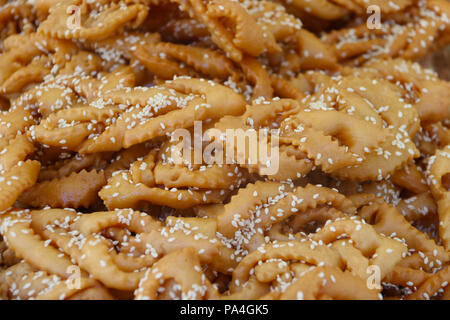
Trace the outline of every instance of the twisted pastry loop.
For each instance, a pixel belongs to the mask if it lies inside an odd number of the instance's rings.
[[[272,98],[273,94],[273,91],[270,77],[264,67],[257,59],[249,57],[244,57],[240,63],[242,70],[249,82],[253,84],[254,86],[252,94],[252,100],[262,97],[267,98]]]
[[[130,255],[112,250],[113,244],[104,236],[100,233],[102,229],[114,226],[121,226],[134,231],[141,231],[146,227],[145,223],[154,225],[152,219],[143,219],[146,217],[129,211],[123,211],[100,213],[85,216],[69,211],[70,215],[62,216],[60,222],[50,210],[32,212],[33,224],[35,229],[46,239],[62,250],[82,268],[90,273],[108,287],[124,290],[132,290],[137,287],[139,281],[143,274],[140,270],[152,264],[156,258],[151,255]]]
[[[423,173],[420,171],[418,166],[417,166],[412,162],[403,167],[398,170],[393,174],[391,179],[393,183],[417,194],[424,193],[428,191],[428,187],[425,180]]]
[[[31,33],[35,31],[35,24],[34,24],[36,17],[33,11],[33,6],[25,1],[21,0],[18,1],[2,2],[0,13],[0,41],[4,41],[10,35],[23,33],[24,34]]]
[[[289,143],[297,147],[325,171],[340,178],[356,180],[367,180],[380,179],[390,174],[398,168],[406,161],[410,161],[413,157],[417,157],[418,152],[411,140],[419,128],[419,121],[416,111],[408,104],[399,101],[397,91],[388,82],[373,81],[359,77],[348,76],[343,78],[332,79],[320,73],[307,74],[316,83],[325,82],[322,88],[318,89],[316,93],[301,101],[301,106],[288,112],[281,118],[280,129],[280,142]],[[360,138],[360,131],[367,132],[366,136]],[[358,130],[358,134],[351,132],[358,127],[365,130]],[[383,102],[377,93],[383,91]],[[333,121],[337,116],[343,119],[339,122]],[[321,148],[324,144],[328,148]],[[376,163],[376,166],[369,165]],[[384,161],[389,158],[389,162]],[[409,129],[408,133],[405,128]]]
[[[55,38],[64,39],[77,39],[102,40],[108,37],[124,27],[136,28],[140,26],[148,15],[148,7],[138,1],[100,1],[92,2],[84,0],[66,0],[58,3],[50,8],[50,12],[48,18],[38,27],[38,32]],[[74,5],[80,12],[80,25],[77,25],[77,21],[73,21],[72,11]],[[72,20],[72,26],[67,22]]]
[[[418,133],[415,138],[415,142],[417,146],[421,153],[430,156],[435,154],[436,150],[444,147],[450,143],[450,131],[444,124],[442,120],[441,122],[433,123],[423,126],[421,132]]]
[[[236,82],[240,77],[231,61],[219,52],[215,50],[208,49],[162,42],[148,43],[138,46],[133,54],[151,73],[164,80],[171,80],[176,76],[183,76],[201,77],[206,76],[210,78],[223,81],[230,78]]]
[[[174,298],[177,296],[184,300],[217,299],[218,295],[217,289],[212,285],[202,272],[200,262],[198,256],[193,248],[186,248],[181,250],[172,252],[154,264],[146,273],[140,282],[138,288],[135,293],[135,299],[140,300],[156,300],[161,287],[170,283],[169,291],[165,295]],[[182,265],[182,270],[176,267]]]
[[[353,87],[358,96],[369,101],[383,121],[387,122],[392,133],[377,147],[367,155],[363,163],[349,168],[344,168],[334,171],[333,175],[342,179],[347,178],[362,180],[379,180],[393,172],[407,162],[418,156],[418,151],[411,140],[411,136],[418,130],[418,119],[417,114],[411,105],[399,101],[397,93],[387,84],[379,81],[375,82],[365,80],[363,86],[357,87]],[[405,130],[405,127],[410,128],[411,133]],[[382,92],[383,100],[380,99],[380,92]],[[371,117],[368,121],[372,121]]]
[[[117,114],[120,112],[120,108],[111,107],[99,108],[91,106],[81,106],[59,111],[50,115],[43,121],[39,125],[35,127],[32,133],[34,138],[40,143],[52,146],[60,147],[75,151],[85,147],[83,144],[89,144],[89,135],[94,135]]]
[[[60,179],[68,176],[74,173],[78,173],[83,170],[90,171],[94,169],[100,170],[106,167],[108,161],[112,155],[96,154],[89,155],[84,155],[80,156],[76,155],[70,158],[58,160],[45,167],[42,168],[40,172],[38,182],[46,181],[56,179]]]
[[[419,250],[434,260],[437,259],[443,263],[449,260],[447,251],[442,247],[437,245],[433,240],[429,239],[426,235],[415,228],[399,213],[397,209],[384,203],[374,203],[374,204],[363,207],[358,214],[360,216],[366,221],[374,226],[375,230],[386,235],[394,235],[400,238],[404,238],[408,247]]]
[[[215,237],[215,224],[194,218],[188,219],[168,217],[164,226],[158,221],[152,219],[151,217],[144,213],[135,212],[131,210],[117,210],[113,212],[97,212],[88,216],[84,215],[71,225],[71,230],[77,230],[81,235],[89,236],[113,228],[122,227],[137,234],[135,237],[126,234],[121,238],[125,240],[119,253],[113,256],[114,261],[119,267],[130,271],[144,268],[153,264],[157,258],[174,251],[187,247],[191,247],[197,250],[198,256],[202,263],[214,263],[213,259],[218,253],[218,248],[217,239],[212,241]],[[219,261],[224,262],[227,257],[221,257]]]
[[[266,51],[273,52],[279,51],[280,49],[275,40],[275,35],[262,26],[255,17],[253,17],[245,8],[246,2],[242,3],[224,0],[215,0],[207,5],[206,16],[209,18],[203,22],[207,25],[216,25],[214,31],[210,29],[215,43],[219,39],[215,38],[221,33],[221,38],[229,39],[231,43],[222,49],[227,52],[231,44],[237,48],[252,56],[258,56]],[[219,24],[220,18],[226,19],[235,24],[234,35],[227,30],[226,24]],[[241,60],[242,55],[232,50],[229,54],[232,59],[239,61]],[[265,10],[260,6],[256,6],[255,10]],[[217,35],[213,34],[217,31]]]
[[[379,300],[380,298],[376,290],[369,290],[365,281],[358,277],[354,276],[347,272],[343,272],[334,267],[317,267],[308,271],[287,288],[285,292],[278,296],[279,299],[294,300],[292,299],[305,300],[328,299],[333,298],[339,300],[351,300],[355,299],[368,300]],[[351,282],[351,286],[347,285]]]
[[[387,133],[379,130],[376,126],[372,125],[348,115],[335,111],[308,111],[310,112],[302,111],[297,113],[293,116],[286,118],[280,125],[282,129],[280,139],[283,143],[291,143],[307,154],[308,158],[313,159],[315,164],[320,167],[326,172],[331,172],[339,169],[345,167],[358,164],[360,156],[364,157],[364,148],[370,149],[375,147],[387,137]],[[359,135],[357,140],[355,132],[360,132],[363,127],[364,136]],[[331,139],[338,136],[339,143]],[[327,148],[319,148],[326,143],[329,147]]]
[[[158,160],[153,168],[155,183],[159,185],[163,185],[169,188],[194,187],[204,189],[225,189],[234,186],[238,186],[242,184],[247,180],[248,176],[244,170],[234,165],[216,163],[210,164],[195,164],[194,157],[196,156],[191,151],[189,155],[184,155],[185,150],[179,150],[180,145],[173,142],[167,142],[162,144],[161,149],[158,155]],[[174,154],[178,154],[179,159],[184,158],[183,164],[175,162],[173,156]],[[132,167],[137,169],[137,166]]]
[[[37,161],[28,160],[24,162],[19,162],[13,167],[5,173],[0,174],[0,179],[2,182],[0,186],[0,192],[4,195],[0,203],[0,210],[2,211],[6,210],[11,207],[23,191],[27,190],[34,185],[37,180],[39,172],[40,167],[40,163]]]
[[[270,128],[284,117],[284,113],[289,113],[300,107],[296,100],[284,99],[275,99],[268,101],[257,99],[252,104],[247,106],[245,113],[240,116],[224,116],[213,126],[224,134],[226,139],[225,151],[228,155],[230,149],[233,157],[229,160],[245,168],[251,173],[257,173],[261,175],[266,175],[269,179],[277,181],[286,181],[295,179],[305,175],[312,170],[313,164],[302,151],[289,145],[283,145],[279,146],[277,155],[279,163],[279,169],[277,173],[266,172],[270,167],[269,161],[264,155],[264,149],[266,153],[270,150],[272,156],[273,144],[270,140],[271,136],[267,137],[267,141],[261,140],[261,130],[266,130]],[[240,150],[239,140],[236,144],[235,138],[231,139],[227,134],[228,129],[246,130],[251,133],[255,133],[256,143],[256,149],[250,149],[255,147],[246,141],[244,141],[244,150]]]
[[[230,287],[231,294],[234,294],[242,290],[246,290],[246,286],[250,279],[254,277],[258,281],[264,283],[276,281],[278,277],[289,274],[292,269],[295,278],[310,267],[320,265],[341,267],[341,263],[338,254],[324,245],[318,245],[308,241],[303,242],[282,242],[275,244],[266,245],[243,258],[234,271]]]
[[[291,1],[283,0],[281,2],[286,3],[287,6],[294,8],[303,12],[307,12],[313,16],[325,20],[335,20],[343,18],[347,16],[352,12],[358,15],[363,15],[366,13],[367,3],[362,0],[336,0],[332,1],[324,0],[315,1],[301,0],[295,0]],[[383,14],[390,14],[394,12],[398,12],[403,10],[407,7],[412,4],[413,0],[400,0],[394,1],[388,4],[384,1],[379,0],[377,1],[372,1],[369,5],[374,5],[381,9]]]
[[[283,197],[293,188],[288,185],[275,182],[265,182],[259,181],[255,183],[247,185],[247,187],[239,190],[237,194],[233,196],[230,202],[224,206],[224,211],[217,217],[218,229],[220,233],[231,239],[240,228],[237,222],[232,223],[235,220],[240,220],[244,221],[252,217],[252,210],[272,201],[279,197]]]
[[[190,128],[195,122],[210,119],[216,119],[226,114],[238,114],[242,112],[245,104],[244,99],[230,89],[201,79],[189,79],[179,78],[175,80],[166,82],[163,87],[146,88],[140,87],[113,90],[105,94],[105,98],[117,104],[125,103],[131,106],[116,119],[113,124],[106,127],[101,134],[92,138],[80,149],[80,153],[92,153],[100,151],[118,151],[123,147],[128,148],[132,146],[166,134],[180,128]]]
[[[9,126],[2,134],[0,141],[6,144],[0,155],[0,191],[3,195],[0,201],[0,211],[6,210],[12,206],[21,193],[33,186],[37,180],[41,165],[39,161],[31,160],[26,160],[27,156],[34,152],[34,146],[25,135],[22,134],[12,137],[14,126]],[[6,114],[2,121],[13,119],[10,114]],[[26,124],[27,120],[22,121],[22,125]]]
[[[400,266],[396,266],[385,278],[384,281],[388,283],[407,288],[412,291],[423,284],[430,276],[432,275],[422,270],[417,270],[412,268]]]
[[[434,199],[429,192],[424,192],[411,197],[406,199],[401,200],[396,207],[401,214],[411,223],[418,222],[422,220],[431,219],[437,215],[437,207],[434,201]]]
[[[448,266],[442,270],[424,281],[417,291],[408,297],[410,299],[430,299],[436,294],[437,294],[444,289],[448,287],[448,285],[450,278],[450,267]]]
[[[132,31],[124,31],[119,34],[113,35],[103,40],[91,41],[87,40],[83,41],[83,47],[93,51],[102,59],[101,64],[108,70],[113,69],[115,65],[126,65],[128,61],[133,69],[137,79],[142,80],[146,79],[144,74],[143,74],[141,69],[143,69],[141,65],[136,64],[134,52],[143,45],[155,42],[158,42],[162,39],[158,33],[152,33],[148,32],[144,33]]]
[[[55,179],[38,183],[31,188],[27,190],[20,196],[19,201],[31,207],[42,207],[49,206],[53,208],[77,208],[81,207],[88,208],[96,203],[98,198],[97,192],[107,183],[103,172],[99,172],[95,170],[89,171],[82,170],[78,173],[73,173],[66,177],[59,179]]]
[[[63,254],[55,248],[47,245],[32,225],[31,214],[27,211],[12,211],[1,216],[1,225],[2,233],[9,247],[13,249],[16,255],[22,258],[31,265],[37,268],[59,276],[64,278],[68,277],[67,270],[72,264],[68,256]],[[57,213],[62,213],[57,210],[52,210]],[[35,248],[30,251],[29,248]]]
[[[21,262],[1,272],[0,276],[3,286],[2,291],[2,298],[9,299],[25,299],[48,300],[69,300],[102,299],[109,300],[113,298],[109,292],[100,284],[95,280],[84,277],[80,279],[78,288],[69,287],[66,281],[56,275],[42,271],[37,270],[25,262]]]
[[[158,258],[175,251],[188,247],[197,252],[196,256],[203,263],[210,263],[219,270],[227,271],[233,264],[229,257],[226,248],[220,248],[215,233],[215,224],[201,219],[168,218],[165,226],[144,213],[137,212],[130,210],[118,210],[111,212],[96,212],[89,215],[77,214],[70,211],[45,210],[31,212],[33,229],[37,232],[63,250],[83,268],[108,287],[123,290],[132,290],[138,287],[139,282],[145,274],[145,269],[153,265]],[[119,253],[112,249],[113,245],[120,248]],[[115,240],[107,240],[111,234]],[[133,232],[136,236],[127,233],[127,230]],[[119,232],[122,228],[125,233]]]
[[[240,70],[225,56],[216,50],[162,42],[156,42],[149,44],[138,46],[134,52],[134,56],[153,74],[159,79],[170,80],[177,76],[181,76],[202,77],[207,76],[215,81],[220,82],[241,93],[245,93],[245,79],[254,86],[252,94],[252,100],[260,97],[271,98],[273,94],[270,78],[267,72],[257,59],[247,56],[243,57],[239,64],[242,70]]]
[[[450,144],[441,150],[438,150],[434,156],[430,157],[428,164],[427,176],[432,194],[437,203],[439,218],[439,226],[440,236],[443,242],[444,247],[448,250],[450,243],[450,194],[449,187],[450,157]]]
[[[341,256],[347,264],[347,268],[360,277],[367,278],[367,267],[372,265],[380,267],[380,275],[381,279],[393,269],[397,263],[401,260],[407,249],[401,242],[379,235],[373,227],[361,221],[347,218],[342,220],[336,220],[326,225],[316,233],[310,237],[315,241],[321,241],[325,244],[333,243],[333,247],[337,249]],[[360,251],[362,255],[358,255],[354,250],[343,248],[348,246],[350,244]],[[351,239],[351,242],[341,240],[346,238]],[[367,258],[368,262],[365,262],[363,256]],[[365,268],[360,267],[362,262]]]
[[[166,132],[170,132],[178,128],[187,128],[193,126],[194,121],[200,121],[208,119],[217,119],[225,115],[234,115],[241,114],[244,110],[245,103],[242,98],[232,90],[214,83],[200,79],[186,79],[180,78],[175,80],[166,82],[165,85],[169,90],[172,89],[191,97],[192,103],[188,102],[187,106],[180,110],[175,110],[157,118],[146,121],[125,132],[124,141],[124,146],[129,147],[135,144],[146,141],[155,137],[162,135]],[[194,103],[196,96],[204,96],[199,102]]]
[[[0,92],[3,94],[21,93],[24,88],[31,84],[43,81],[45,76],[62,67],[76,50],[76,45],[70,42],[55,39],[34,33],[29,34],[23,34],[13,35],[7,38],[3,43],[5,52],[0,57],[0,64],[1,68],[0,79]]]
[[[198,190],[194,188],[183,189],[171,188],[160,188],[155,183],[153,171],[156,160],[156,153],[155,150],[147,155],[143,161],[138,161],[133,163],[129,171],[116,171],[108,181],[107,185],[102,188],[98,194],[108,208],[136,208],[140,202],[145,201],[155,204],[173,207],[179,209],[184,209],[192,207],[199,204],[216,203],[223,201],[227,194],[224,190]]]
[[[307,233],[316,231],[321,226],[338,219],[347,217],[347,215],[341,211],[332,207],[318,207],[316,208],[308,209],[301,213],[302,214],[292,216],[292,219],[287,219],[274,224],[268,232],[269,238],[273,241],[280,241],[301,240],[305,238]]]
[[[386,59],[384,60],[376,60],[368,62],[363,66],[375,71],[379,77],[379,75],[393,83],[399,84],[405,98],[412,103],[417,110],[420,118],[422,122],[435,122],[441,119],[449,117],[449,113],[450,107],[448,103],[449,99],[449,84],[441,80],[432,72],[421,67],[416,63],[401,59]]]
[[[242,250],[252,252],[265,242],[264,238],[266,230],[270,230],[272,226],[288,218],[293,215],[301,215],[310,208],[315,208],[325,205],[331,205],[350,215],[355,210],[351,201],[346,199],[344,196],[330,189],[317,187],[309,184],[304,188],[298,187],[293,190],[290,186],[277,183],[261,182],[256,183],[249,185],[244,189],[241,189],[236,196],[232,197],[230,203],[226,204],[222,213],[217,216],[218,226],[218,230],[221,234],[230,239],[236,248],[238,253]],[[254,200],[248,201],[249,197],[253,197]]]
[[[431,50],[436,43],[443,42],[442,46],[449,42],[445,34],[449,27],[448,17],[450,12],[450,7],[447,1],[437,0],[427,0],[429,1],[418,2],[404,11],[393,15],[386,21],[382,24],[381,28],[370,29],[366,23],[351,27],[333,31],[323,36],[322,39],[325,43],[333,47],[337,54],[339,60],[343,62],[350,61],[350,63],[358,65],[374,57],[380,58],[397,57],[401,57],[410,60],[417,60],[425,55]]]

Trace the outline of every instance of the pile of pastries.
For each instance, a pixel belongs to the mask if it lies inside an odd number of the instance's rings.
[[[0,299],[428,299],[450,299],[450,52],[450,2],[446,0],[111,0],[12,0],[0,0]],[[243,150],[235,143],[218,143],[230,132],[239,132],[234,138],[244,137]],[[276,165],[261,154],[263,148],[276,157]],[[250,147],[250,135],[255,133],[257,148]],[[182,142],[175,133],[186,133]],[[201,157],[209,152],[213,160]]]

